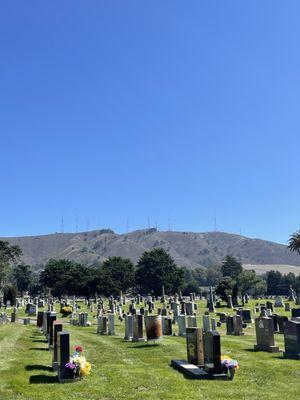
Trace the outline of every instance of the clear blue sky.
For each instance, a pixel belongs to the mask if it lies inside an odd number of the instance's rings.
[[[9,236],[50,233],[61,230],[61,218],[63,214],[65,231],[75,231],[75,215],[78,215],[78,230],[85,230],[89,219],[89,228],[108,227],[124,233],[127,219],[131,230],[143,228],[157,223],[159,229],[168,230],[168,218],[173,230],[214,231],[214,215],[219,230],[277,241],[286,242],[290,233],[299,228],[300,180],[299,156],[300,144],[300,1],[157,1],[61,1],[1,1],[0,14],[0,175],[1,182],[0,236]]]

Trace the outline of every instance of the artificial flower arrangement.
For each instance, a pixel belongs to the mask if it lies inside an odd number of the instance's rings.
[[[235,372],[239,367],[238,364],[237,360],[230,358],[232,357],[222,355],[221,358],[221,363],[224,370],[224,372],[226,372],[229,379],[232,380],[233,380]]]
[[[71,314],[72,312],[72,307],[70,306],[65,306],[61,308],[61,313],[63,317],[65,317]]]
[[[90,374],[91,370],[91,365],[86,359],[83,355],[83,349],[81,346],[77,346],[76,345],[74,354],[70,357],[70,361],[66,364],[66,368],[70,377],[70,378],[79,379],[86,376]]]

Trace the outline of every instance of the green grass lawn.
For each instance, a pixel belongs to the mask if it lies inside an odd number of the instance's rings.
[[[24,400],[47,399],[84,399],[88,400],[145,399],[212,399],[244,399],[249,400],[260,399],[300,399],[300,361],[282,359],[282,353],[274,354],[252,351],[255,340],[254,327],[250,325],[245,331],[245,335],[240,337],[226,336],[223,328],[220,329],[223,354],[227,354],[238,360],[240,367],[235,376],[234,381],[198,381],[185,379],[180,373],[169,366],[171,358],[186,358],[185,338],[166,337],[156,346],[123,342],[124,328],[118,321],[116,327],[117,335],[113,337],[97,336],[95,325],[90,327],[75,327],[66,324],[66,328],[71,334],[72,346],[80,345],[84,347],[86,357],[93,365],[91,376],[72,384],[59,384],[51,369],[52,361],[52,353],[48,351],[45,338],[34,325],[26,326],[8,323],[0,328],[0,399],[20,399]],[[283,350],[283,335],[276,334],[276,342]],[[204,308],[203,301],[198,313],[200,326]],[[287,315],[283,310],[279,308],[280,314]]]

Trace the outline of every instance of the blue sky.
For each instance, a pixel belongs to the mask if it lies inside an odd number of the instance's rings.
[[[109,227],[118,232],[133,230],[155,225],[161,230],[167,230],[170,223],[172,230],[213,231],[216,215],[217,229],[286,243],[290,233],[299,228],[300,180],[299,156],[300,142],[300,51],[299,1],[140,1],[23,1],[1,2],[0,13],[0,236],[42,234],[60,231],[63,214],[65,231],[75,231],[75,219],[77,214],[79,230]]]

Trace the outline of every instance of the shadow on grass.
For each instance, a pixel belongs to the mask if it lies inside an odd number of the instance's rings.
[[[297,360],[299,359],[287,358],[289,357],[284,357],[282,353],[282,355],[278,355],[272,358],[274,358],[282,360],[290,361],[291,360]]]
[[[31,342],[40,343],[47,343],[47,339],[36,339]]]
[[[252,348],[248,348],[243,350],[246,350],[244,351],[251,352],[256,352],[254,353],[259,352],[262,350],[250,349]]]
[[[36,347],[33,348],[29,348],[29,350],[46,351],[49,351],[48,348]]]
[[[137,348],[135,349],[150,348],[157,347],[160,345],[155,343],[153,344],[138,344],[133,346],[129,346],[129,348]]]
[[[56,376],[38,375],[32,375],[31,377],[30,375],[29,382],[31,384],[52,384],[57,383],[59,382],[57,377]]]
[[[52,372],[53,371],[52,367],[36,364],[34,365],[27,365],[25,368],[25,370],[29,371],[36,370],[40,370]]]

